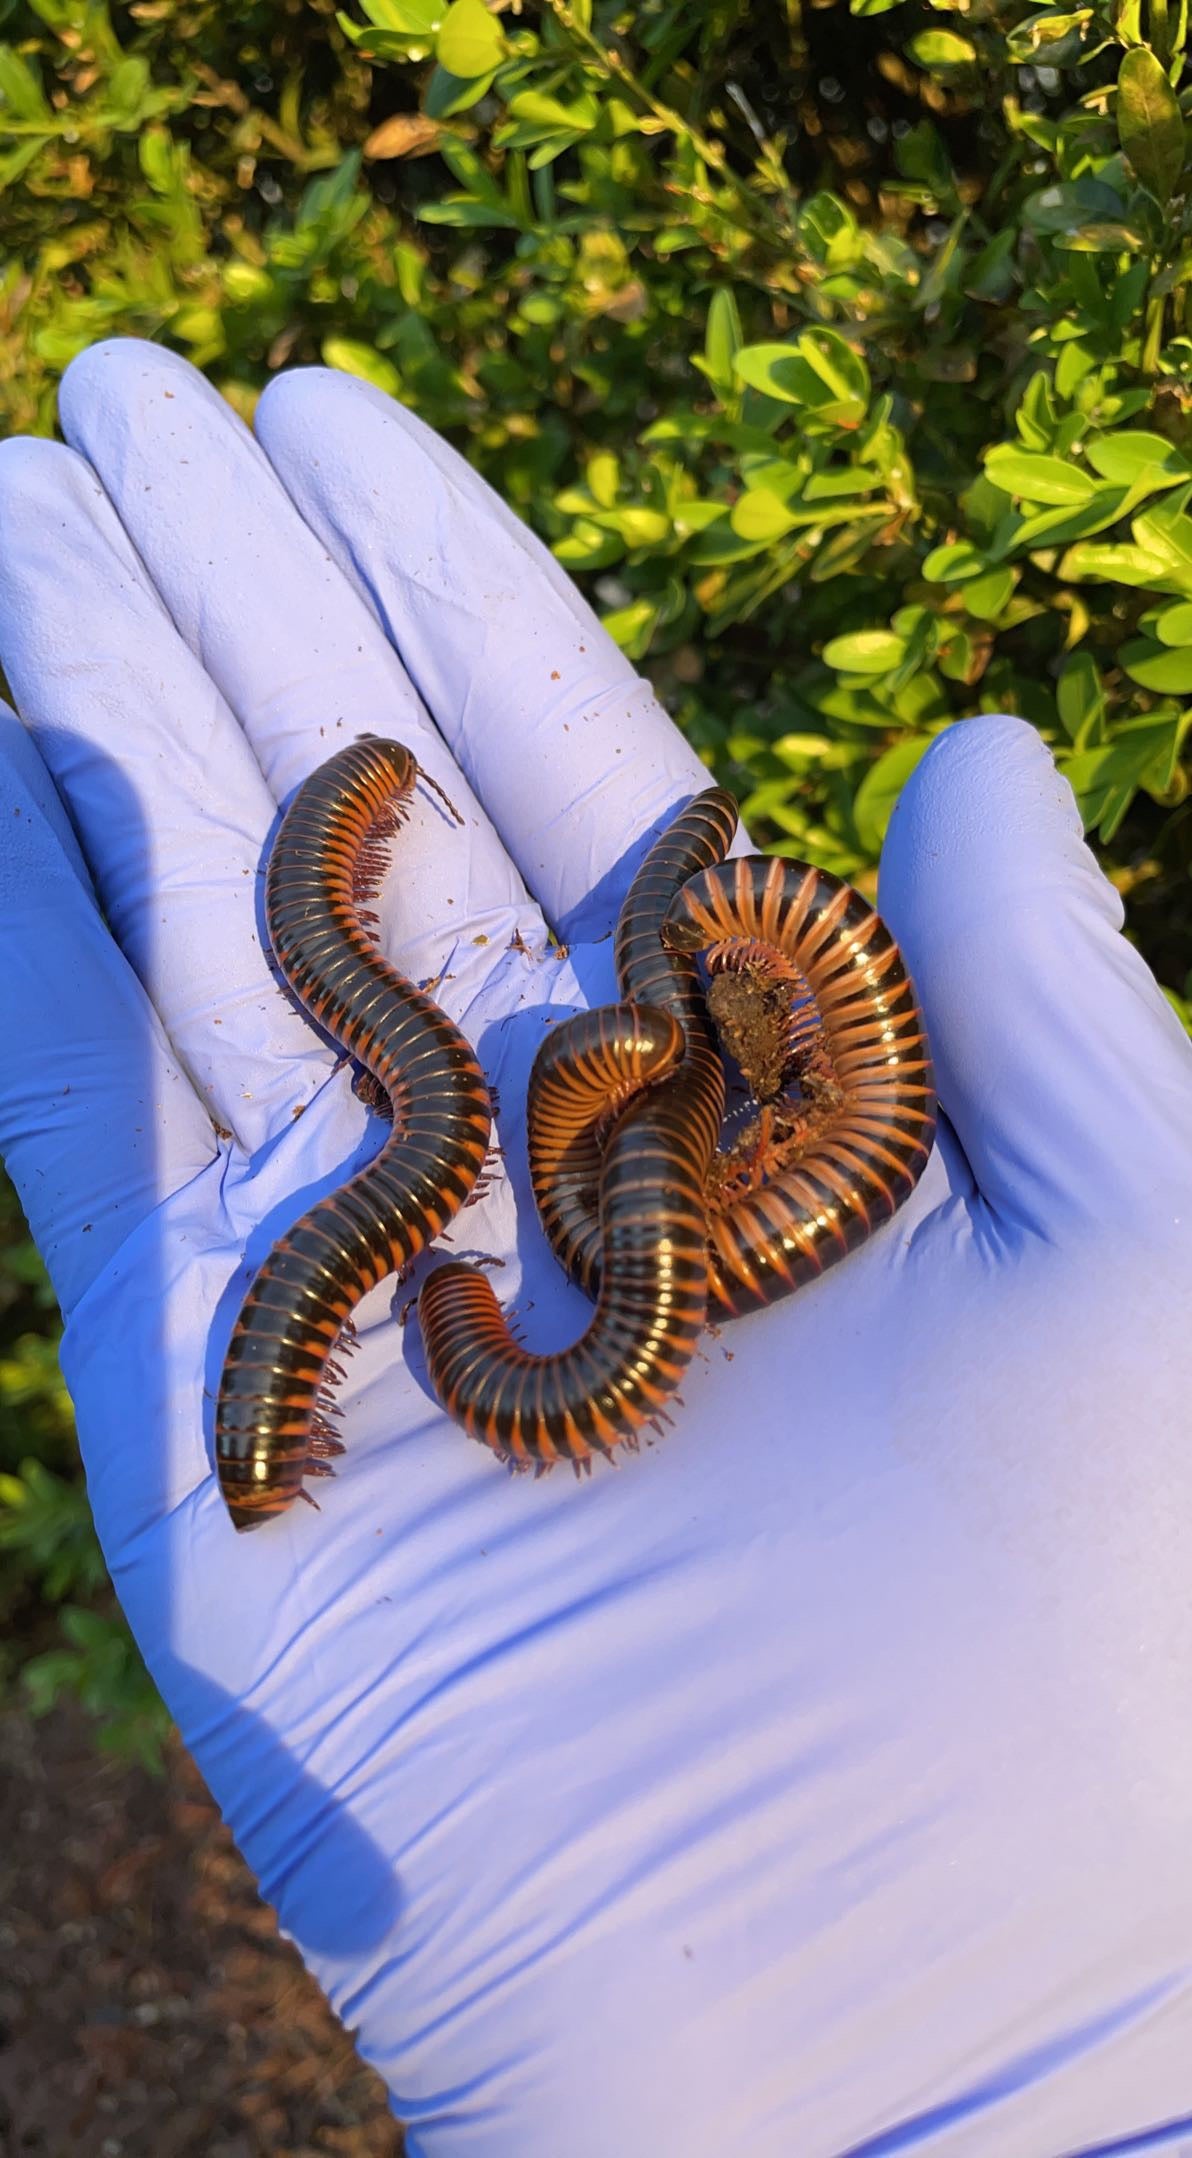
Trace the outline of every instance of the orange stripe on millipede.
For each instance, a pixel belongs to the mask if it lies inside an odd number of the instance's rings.
[[[365,1289],[417,1254],[437,1228],[451,1219],[475,1186],[487,1144],[492,1116],[481,1071],[465,1039],[433,1002],[379,955],[360,918],[361,892],[378,879],[385,847],[420,774],[411,753],[398,743],[366,737],[337,753],[299,789],[282,821],[266,872],[266,918],[274,957],[293,992],[343,1048],[359,1055],[392,1098],[393,1129],[373,1164],[304,1215],[275,1247],[249,1290],[228,1347],[216,1410],[216,1461],[223,1495],[236,1526],[244,1529],[292,1504],[309,1473],[330,1473],[322,1456],[339,1449],[325,1420],[335,1412],[327,1384],[341,1329],[327,1324],[327,1307],[346,1317]],[[407,1132],[412,1125],[441,1168],[428,1188],[426,1169],[416,1170]],[[293,1399],[298,1375],[306,1392]]]

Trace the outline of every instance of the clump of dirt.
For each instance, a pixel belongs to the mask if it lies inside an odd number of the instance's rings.
[[[828,1044],[827,1034],[804,977],[779,955],[754,945],[724,949],[725,966],[711,975],[706,994],[707,1007],[723,1049],[736,1065],[756,1115],[739,1125],[730,1143],[721,1147],[709,1175],[709,1202],[714,1212],[722,1212],[792,1167],[812,1149],[843,1101],[843,1091]]]
[[[379,2079],[366,2067],[260,1899],[189,1758],[176,1743],[163,1780],[95,1754],[94,1728],[77,1707],[63,1705],[35,1725],[17,1711],[0,1716],[0,2152],[7,2158],[337,2158],[401,2158],[402,2138]]]
[[[763,1103],[775,1099],[785,1086],[791,1061],[790,1027],[791,985],[757,969],[716,974],[709,983],[706,996],[707,1009],[723,1045],[737,1064],[756,1102]]]

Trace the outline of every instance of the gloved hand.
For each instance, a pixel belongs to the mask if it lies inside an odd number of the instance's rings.
[[[83,354],[62,385],[64,446],[18,439],[0,449],[0,656],[28,728],[5,722],[0,803],[0,1139],[67,1319],[63,1350],[103,1549],[148,1664],[263,1890],[410,2125],[411,2158],[1031,2157],[1192,2147],[1192,1445],[1192,1049],[1120,928],[1121,906],[1084,847],[1070,793],[1032,729],[1002,716],[962,724],[934,745],[903,797],[886,850],[880,899],[921,991],[947,1121],[913,1201],[857,1255],[785,1304],[705,1338],[670,1436],[613,1471],[514,1480],[435,1409],[404,1290],[384,1283],[358,1311],[337,1480],[250,1539],[234,1534],[212,1476],[213,1392],[246,1279],[282,1226],[369,1156],[381,1137],[330,1049],[271,977],[261,946],[260,872],[280,802],[336,746],[367,729],[404,739],[467,816],[462,834],[421,795],[382,893],[382,946],[462,1023],[499,1091],[505,1177],[453,1225],[451,1253],[493,1252],[532,1347],[560,1346],[586,1322],[536,1226],[525,1177],[522,1104],[545,1017],[613,997],[610,930],[629,875],[655,831],[707,775],[545,552],[450,450],[383,395],[321,369],[281,375],[261,400],[256,440],[186,364],[127,341]]]

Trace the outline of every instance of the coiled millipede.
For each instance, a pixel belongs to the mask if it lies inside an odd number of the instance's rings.
[[[715,1087],[704,1080],[711,1036],[694,962],[701,957],[711,978],[706,1007],[748,1084],[758,1114],[711,1163],[707,1195],[709,1313],[712,1318],[737,1316],[784,1297],[854,1249],[909,1196],[929,1157],[936,1123],[932,1065],[917,1001],[897,947],[875,910],[852,888],[827,872],[777,857],[726,858],[737,820],[732,798],[715,788],[696,799],[663,834],[631,888],[617,936],[618,975],[625,993],[650,993],[679,1017],[688,1042],[688,1057],[670,1086],[691,1085],[693,1100],[715,1103]],[[594,1085],[558,1069],[557,1055],[549,1074],[534,1072],[528,1105],[531,1174],[543,1224],[559,1259],[589,1292],[600,1284],[600,1244],[592,1195],[609,1108]],[[673,977],[670,997],[658,980],[657,952],[690,970]],[[711,856],[705,865],[690,865],[699,847]],[[559,1099],[571,1107],[570,1126],[559,1115]]]
[[[762,1104],[755,1125],[715,1162],[710,1189],[709,1306],[726,1316],[743,1314],[788,1294],[856,1248],[906,1201],[926,1165],[934,1138],[936,1110],[932,1063],[917,999],[897,946],[875,910],[850,886],[826,872],[782,858],[748,857],[710,867],[685,884],[672,902],[661,932],[669,949],[702,956],[712,978],[708,999],[721,1033]]]
[[[638,1097],[613,1121],[600,1166],[599,1219],[602,1253],[601,1283],[592,1320],[578,1342],[555,1354],[535,1355],[518,1344],[485,1273],[458,1262],[431,1272],[419,1296],[419,1315],[431,1381],[442,1404],[466,1429],[515,1467],[548,1467],[561,1458],[585,1468],[596,1451],[607,1455],[660,1413],[682,1378],[703,1328],[707,1295],[705,1190],[714,1140],[711,1123],[690,1117],[683,1092],[665,1083],[684,1055],[684,1038],[677,1020],[658,1008],[623,1003],[580,1014],[548,1042],[544,1064],[560,1057],[567,1077],[616,1101],[627,1090]]]
[[[266,920],[272,951],[285,980],[316,1021],[373,1076],[392,1104],[393,1128],[374,1162],[309,1210],[273,1248],[249,1289],[227,1351],[216,1411],[216,1464],[221,1489],[235,1527],[249,1530],[287,1507],[304,1489],[305,1476],[330,1474],[328,1457],[344,1450],[333,1428],[340,1337],[350,1344],[350,1313],[366,1292],[389,1273],[403,1269],[443,1230],[472,1194],[485,1162],[491,1126],[490,1102],[478,1062],[462,1034],[432,1000],[381,957],[367,931],[375,918],[365,907],[385,868],[386,842],[403,821],[420,769],[408,749],[394,742],[365,736],[331,758],[299,789],[279,828],[266,875]]]
[[[662,944],[662,928],[673,898],[694,875],[724,860],[737,825],[737,804],[724,789],[707,789],[673,818],[636,873],[617,922],[614,950],[619,987],[626,1002],[647,1003],[670,1014],[681,1029],[685,1050],[681,1069],[665,1083],[696,1128],[710,1162],[718,1144],[725,1104],[725,1071],[707,1013],[696,960]],[[604,1140],[616,1112],[627,1103],[631,1093],[624,1081],[616,1093],[606,1087],[600,1072],[567,1054],[572,1037],[566,1024],[546,1040],[532,1071],[527,1106],[529,1161],[532,1186],[540,1217],[555,1254],[578,1285],[594,1297],[601,1277],[601,1236],[597,1198]]]

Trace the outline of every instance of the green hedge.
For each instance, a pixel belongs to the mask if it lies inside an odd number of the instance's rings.
[[[812,858],[869,888],[896,793],[935,733],[979,710],[1016,710],[1036,724],[1068,773],[1137,937],[1187,1021],[1191,831],[1184,740],[1192,707],[1192,381],[1183,9],[1155,0],[1054,7],[892,0],[651,0],[631,7],[551,0],[488,9],[482,0],[319,0],[227,10],[206,0],[154,0],[112,9],[83,0],[0,0],[0,171],[5,190],[0,308],[0,426],[52,432],[57,378],[75,351],[109,333],[157,337],[192,358],[246,417],[272,371],[319,359],[376,383],[449,433],[575,572],[767,845]],[[63,1472],[62,1411],[27,1246],[9,1240],[7,1316],[17,1329],[0,1372],[0,1463],[15,1473],[22,1448]],[[32,1471],[0,1488],[0,1537],[20,1542],[27,1592],[78,1593],[76,1635],[93,1591],[72,1477],[51,1490]],[[77,1571],[63,1591],[54,1534],[30,1531],[36,1507],[60,1514]],[[73,1639],[37,1698],[112,1647]]]

